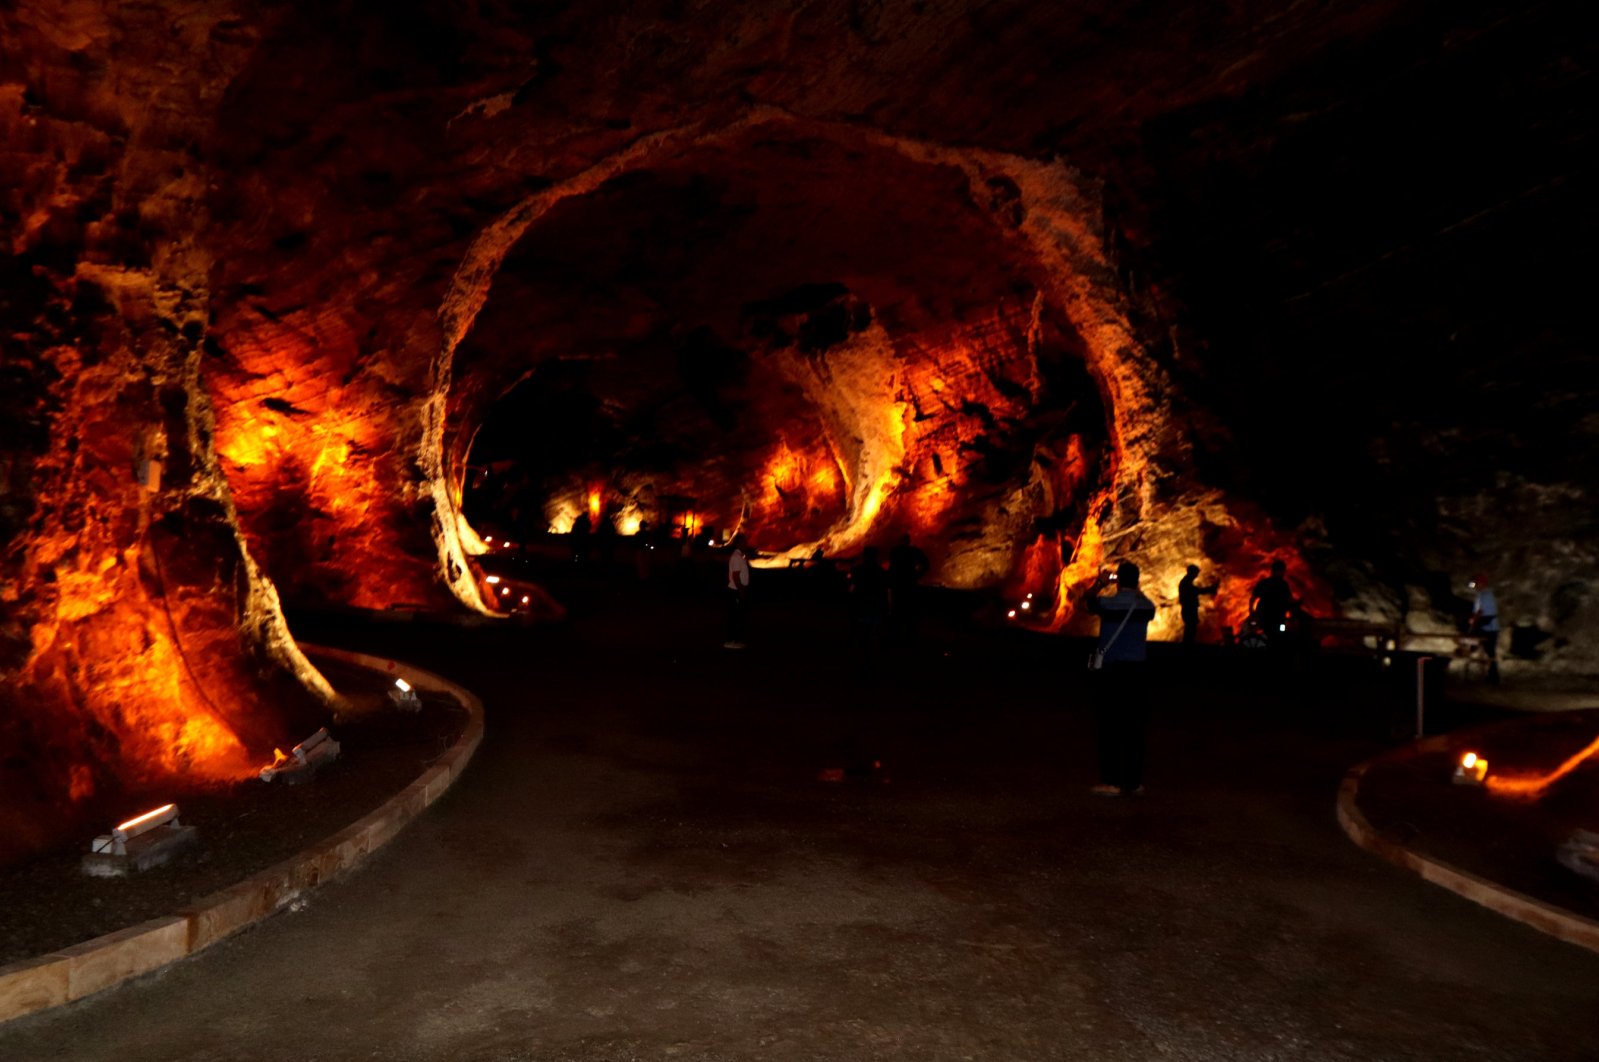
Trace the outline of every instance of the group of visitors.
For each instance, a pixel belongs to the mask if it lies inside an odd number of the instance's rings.
[[[1137,796],[1143,794],[1145,753],[1151,700],[1146,666],[1148,626],[1156,616],[1156,604],[1140,590],[1141,572],[1137,564],[1124,560],[1112,571],[1101,572],[1087,599],[1088,608],[1099,620],[1099,632],[1089,665],[1096,678],[1095,719],[1099,780],[1090,791],[1102,796]],[[890,552],[886,570],[878,548],[868,545],[850,571],[851,620],[860,666],[869,666],[887,630],[908,634],[914,619],[917,584],[929,569],[928,557],[904,535]],[[1289,631],[1306,627],[1304,609],[1288,581],[1285,562],[1274,559],[1268,573],[1251,587],[1249,624],[1272,646],[1284,644]],[[750,569],[745,537],[736,534],[730,544],[727,569],[727,649],[745,648]],[[1479,636],[1490,663],[1490,681],[1498,681],[1497,646],[1499,626],[1495,599],[1483,576],[1469,584],[1477,592],[1469,629]],[[1178,602],[1183,626],[1182,645],[1193,646],[1199,637],[1201,599],[1218,593],[1218,584],[1200,585],[1200,566],[1190,564],[1178,585]]]

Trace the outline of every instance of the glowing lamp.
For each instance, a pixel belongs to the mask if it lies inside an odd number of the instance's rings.
[[[484,537],[484,543],[492,545],[495,538],[491,535]]]
[[[275,758],[273,765],[263,768],[258,774],[259,779],[269,782],[281,776],[286,784],[296,784],[309,780],[319,768],[337,759],[341,749],[340,743],[333,739],[326,728],[322,728],[294,747],[288,757]],[[396,691],[390,691],[391,698],[396,697]],[[414,697],[414,692],[405,694]]]
[[[1469,751],[1463,754],[1456,766],[1452,779],[1455,784],[1479,786],[1484,783],[1488,769],[1488,761],[1477,754]]]
[[[406,711],[419,711],[422,705],[419,698],[412,685],[402,678],[396,678],[394,688],[390,690],[388,695],[390,700],[396,707]]]
[[[109,833],[95,838],[81,864],[83,872],[92,876],[121,876],[133,871],[142,871],[169,861],[175,854],[195,841],[197,831],[180,823],[177,804],[168,803],[119,823]]]
[[[169,803],[128,820],[114,827],[109,839],[114,845],[123,846],[132,838],[140,836],[169,823],[174,824],[178,823],[178,806],[174,803]]]
[[[1030,610],[1031,606],[1031,600],[1025,600],[1019,604],[1020,609],[1024,610]]]
[[[502,581],[500,576],[495,575],[491,575],[486,577],[485,581],[490,585],[499,585]]]
[[[523,606],[527,606],[530,602],[530,597],[527,595],[523,595],[520,601]]]
[[[1017,610],[1012,609],[1007,612],[1007,618],[1011,619],[1015,619],[1017,616]]]

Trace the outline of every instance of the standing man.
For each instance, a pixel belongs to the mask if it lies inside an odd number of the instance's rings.
[[[1497,645],[1501,628],[1498,615],[1498,607],[1489,576],[1483,574],[1468,582],[1468,587],[1476,592],[1469,624],[1470,631],[1478,636],[1489,661],[1488,682],[1498,684],[1500,680],[1497,655]]]
[[[1251,592],[1251,617],[1264,633],[1269,645],[1280,648],[1288,644],[1288,622],[1295,614],[1296,599],[1286,577],[1286,563],[1279,559],[1271,562],[1269,575],[1256,582]]]
[[[745,539],[742,533],[737,533],[730,543],[727,583],[728,606],[727,613],[727,639],[722,646],[726,649],[743,649],[747,620],[747,599],[750,580],[750,568],[745,550]]]
[[[1191,646],[1198,640],[1200,596],[1215,596],[1218,585],[1202,586],[1197,585],[1197,578],[1201,570],[1198,565],[1189,564],[1183,579],[1179,582],[1178,595],[1183,625],[1182,645]]]
[[[1088,601],[1088,608],[1100,618],[1097,651],[1103,662],[1100,672],[1096,721],[1100,782],[1090,792],[1104,796],[1136,796],[1142,794],[1150,695],[1146,670],[1147,627],[1157,611],[1153,602],[1139,591],[1140,571],[1136,564],[1126,560],[1119,565],[1114,576],[1102,572]],[[1102,594],[1108,586],[1115,586],[1114,593]]]

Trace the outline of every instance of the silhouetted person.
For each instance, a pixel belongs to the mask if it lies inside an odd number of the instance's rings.
[[[680,590],[686,593],[690,591],[694,584],[695,552],[695,544],[693,536],[686,526],[681,531],[681,538],[677,543],[676,577]]]
[[[745,540],[743,534],[736,534],[730,543],[727,571],[727,592],[728,596],[725,649],[745,649],[748,600],[751,570],[745,550]]]
[[[1100,781],[1091,791],[1101,796],[1142,794],[1150,694],[1147,672],[1147,627],[1157,611],[1153,602],[1139,591],[1140,571],[1135,563],[1122,561],[1114,577],[1102,572],[1088,600],[1088,608],[1100,618],[1096,649],[1103,661],[1097,676],[1096,723]],[[1114,592],[1100,596],[1107,587],[1115,586]]]
[[[579,562],[584,561],[587,554],[592,526],[591,516],[585,510],[575,519],[570,532],[573,560]]]
[[[1468,584],[1475,592],[1473,608],[1467,628],[1478,637],[1489,662],[1488,682],[1496,684],[1500,681],[1497,648],[1501,628],[1496,598],[1488,575],[1480,575]]]
[[[605,513],[599,520],[594,530],[594,538],[598,562],[602,569],[609,570],[612,560],[618,533],[611,513]]]
[[[1288,642],[1286,627],[1295,616],[1297,601],[1285,577],[1286,565],[1282,560],[1273,560],[1269,575],[1259,580],[1251,590],[1251,616],[1258,628],[1264,631],[1268,643],[1279,646]]]
[[[920,579],[930,571],[930,562],[926,554],[914,545],[909,534],[904,534],[890,551],[888,570],[892,627],[896,640],[909,641],[914,633],[919,611]]]
[[[1189,564],[1178,588],[1178,596],[1183,626],[1183,645],[1193,645],[1197,640],[1200,622],[1200,597],[1205,596],[1214,596],[1218,589],[1218,585],[1202,586],[1198,585],[1197,580],[1201,570],[1197,565]]]
[[[864,671],[875,661],[890,607],[890,586],[888,574],[883,570],[878,549],[868,545],[850,571],[850,609],[851,631],[858,666]]]

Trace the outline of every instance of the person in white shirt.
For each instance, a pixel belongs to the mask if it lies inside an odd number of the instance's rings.
[[[744,649],[747,620],[747,599],[750,580],[750,568],[745,548],[745,537],[741,533],[735,535],[730,544],[729,551],[727,587],[728,602],[727,617],[727,637],[723,644],[725,649]]]
[[[1493,684],[1500,681],[1497,654],[1497,645],[1501,628],[1499,620],[1497,603],[1488,575],[1479,575],[1468,583],[1468,587],[1476,592],[1468,629],[1478,637],[1489,660],[1488,681]]]

